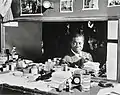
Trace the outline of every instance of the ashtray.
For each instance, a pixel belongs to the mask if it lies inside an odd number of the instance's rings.
[[[102,87],[114,87],[112,83],[109,83],[104,81],[100,81],[98,85]]]

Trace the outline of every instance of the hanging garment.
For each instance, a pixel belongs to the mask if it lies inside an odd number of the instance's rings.
[[[6,21],[13,20],[13,15],[11,10],[11,6],[12,0],[0,0],[0,13],[3,18],[4,23]]]

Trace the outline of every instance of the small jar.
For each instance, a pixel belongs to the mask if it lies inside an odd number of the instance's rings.
[[[33,66],[31,69],[31,73],[34,74],[38,74],[38,71],[37,66]]]

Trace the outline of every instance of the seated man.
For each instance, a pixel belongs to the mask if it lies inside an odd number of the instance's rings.
[[[62,63],[66,63],[69,65],[67,66],[73,67],[77,67],[82,68],[83,67],[83,63],[87,62],[88,61],[92,61],[92,56],[90,55],[91,54],[83,51],[81,50],[83,50],[84,42],[84,36],[83,31],[82,31],[79,29],[78,29],[74,31],[70,34],[70,49],[67,55],[63,57],[65,58],[62,59]]]

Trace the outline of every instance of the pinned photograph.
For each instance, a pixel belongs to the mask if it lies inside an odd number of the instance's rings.
[[[21,14],[22,15],[37,15],[41,14],[42,10],[41,12],[41,7],[42,5],[41,0],[20,0]]]
[[[108,7],[111,7],[120,6],[120,0],[108,0]]]
[[[66,13],[67,12],[73,12],[73,0],[60,0],[60,12]]]
[[[83,10],[91,10],[98,9],[96,10],[100,9],[98,7],[98,0],[83,0]]]

